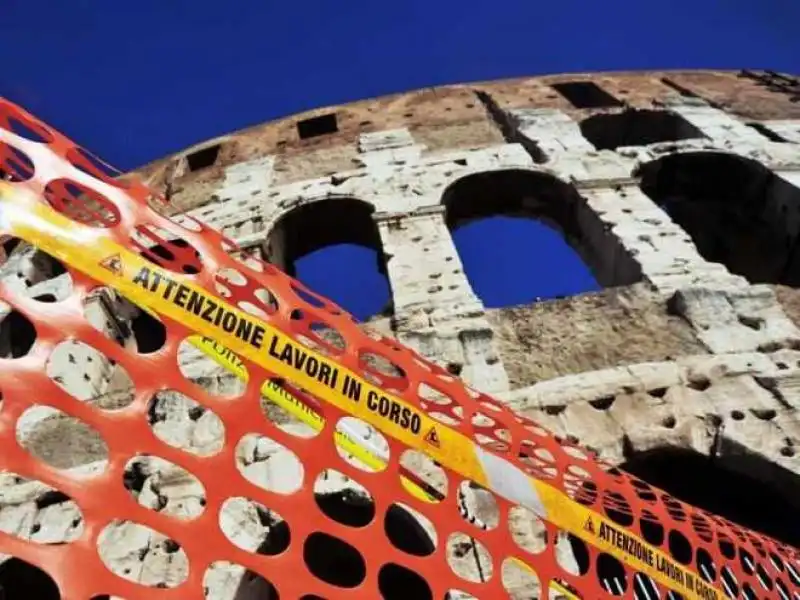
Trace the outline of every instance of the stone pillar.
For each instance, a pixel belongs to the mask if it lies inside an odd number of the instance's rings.
[[[745,352],[795,345],[800,341],[800,332],[783,311],[772,289],[765,285],[750,285],[745,278],[731,274],[723,264],[707,262],[700,254],[688,234],[634,184],[613,189],[606,188],[580,190],[590,207],[604,223],[604,228],[617,238],[624,252],[638,263],[644,279],[665,296],[670,310],[686,319],[695,329],[699,338],[712,353]]]
[[[288,272],[289,265],[286,259],[286,235],[285,228],[278,225],[273,227],[266,238],[263,243],[263,251],[265,260],[276,266],[285,272]]]
[[[681,116],[698,129],[710,139],[721,144],[725,147],[736,148],[741,151],[743,146],[762,146],[766,139],[754,129],[725,112],[709,105],[705,101],[698,99],[681,98],[676,100],[662,102],[665,108]]]
[[[444,208],[441,204],[421,208],[409,213],[377,213],[375,217],[379,230],[384,251],[389,257],[387,268],[394,296],[395,315],[399,319],[428,319],[420,314],[431,315],[445,305],[451,308],[447,311],[482,311],[482,304],[474,293],[467,279],[451,236],[444,220]]]
[[[433,357],[472,386],[485,392],[498,392],[508,389],[508,379],[493,342],[493,332],[485,316],[483,305],[474,293],[468,281],[444,218],[444,207],[438,204],[421,208],[409,213],[379,213],[375,216],[387,261],[387,272],[393,294],[395,327],[398,338],[426,356]]]
[[[680,227],[635,184],[614,187],[579,189],[580,193],[586,200],[590,211],[599,218],[602,226],[593,231],[585,228],[585,233],[591,237],[609,234],[618,242],[614,244],[605,243],[600,239],[590,239],[589,246],[593,248],[608,248],[610,255],[602,257],[601,261],[608,270],[618,272],[620,268],[630,269],[627,263],[632,259],[640,270],[643,278],[661,291],[669,294],[679,288],[713,280],[727,285],[745,282],[742,278],[731,275],[723,265],[706,262],[697,250],[689,235]]]
[[[358,144],[359,159],[365,167],[374,172],[386,171],[399,162],[414,162],[418,161],[425,146],[416,143],[411,134],[405,127],[400,129],[389,130],[360,134]]]
[[[225,169],[225,178],[221,186],[212,193],[219,199],[216,203],[189,211],[189,215],[226,235],[244,248],[260,244],[264,234],[264,206],[267,194],[273,179],[274,157],[269,156],[232,165]]]
[[[579,124],[562,111],[554,109],[523,108],[506,111],[517,132],[524,138],[536,144],[548,157],[552,157],[569,152],[580,153],[595,152],[594,146],[583,137]]]

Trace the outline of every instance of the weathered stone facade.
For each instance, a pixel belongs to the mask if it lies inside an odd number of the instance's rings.
[[[577,439],[611,463],[623,465],[659,486],[670,484],[647,457],[671,455],[675,469],[693,469],[686,456],[704,457],[703,467],[759,484],[774,513],[758,519],[724,489],[699,491],[685,500],[722,512],[731,503],[733,519],[797,545],[800,531],[780,532],[775,523],[798,508],[800,421],[800,294],[800,81],[770,73],[678,72],[547,77],[436,88],[313,111],[210,141],[142,168],[138,175],[168,196],[176,213],[186,212],[285,269],[307,252],[339,240],[361,243],[379,250],[391,289],[390,314],[376,315],[366,326],[395,337],[561,435]],[[470,285],[451,237],[454,226],[491,214],[527,215],[555,225],[589,265],[605,291],[518,307],[487,310]],[[0,527],[45,543],[68,539],[82,523],[69,499],[42,503],[45,488],[9,475],[0,484]],[[22,422],[19,439],[40,458],[74,469],[98,468],[104,458],[102,442],[75,420],[45,407]],[[110,568],[151,586],[177,578],[188,565],[166,540],[122,526],[110,529],[103,548]],[[129,402],[125,373],[89,347],[75,344],[54,355],[52,378],[78,398],[114,408]],[[130,466],[129,489],[144,505],[179,516],[202,512],[203,486],[183,469],[156,459]],[[150,412],[154,432],[165,442],[199,454],[222,442],[221,425],[213,414],[165,392]],[[22,294],[57,296],[71,281],[46,257],[23,244],[11,249],[1,277]],[[146,316],[108,292],[85,307],[92,324],[125,345],[148,343]],[[281,519],[243,499],[233,499],[221,527],[235,544],[253,551],[270,545]],[[237,449],[243,475],[263,486],[293,486],[296,467],[276,449],[255,439]],[[239,382],[187,347],[181,368],[187,376],[217,393],[231,393]],[[209,598],[270,598],[232,566],[222,566],[209,579]],[[319,497],[350,493],[351,511],[370,499],[357,485],[333,473],[317,485]],[[514,598],[530,598],[535,586],[508,575]],[[467,503],[482,520],[493,517],[476,492],[467,494]],[[14,333],[0,332],[3,353],[13,353]],[[535,527],[524,534],[535,541]]]

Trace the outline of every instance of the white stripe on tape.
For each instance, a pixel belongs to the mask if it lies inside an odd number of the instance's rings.
[[[480,446],[474,445],[476,455],[486,475],[489,484],[489,488],[504,497],[535,512],[541,518],[547,518],[546,510],[528,475],[511,463],[501,457],[486,452]]]

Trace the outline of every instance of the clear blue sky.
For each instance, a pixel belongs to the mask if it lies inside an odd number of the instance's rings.
[[[0,94],[19,103],[121,169],[130,169],[210,137],[310,108],[432,85],[548,73],[602,70],[673,68],[765,68],[800,73],[800,3],[794,0],[675,0],[671,2],[562,0],[555,2],[496,0],[481,3],[447,0],[392,2],[341,1],[193,0],[5,0],[0,19]],[[474,287],[491,307],[597,288],[590,275],[560,238],[535,223],[498,217],[458,229],[454,237]],[[299,261],[299,277],[362,317],[376,311],[387,299],[386,283],[374,272],[374,255],[364,249],[343,247],[326,249]]]

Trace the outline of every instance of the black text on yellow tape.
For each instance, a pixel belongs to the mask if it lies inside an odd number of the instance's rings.
[[[589,535],[582,536],[589,541],[600,542],[622,551],[629,558],[633,564],[641,566],[643,571],[649,575],[656,575],[663,581],[665,577],[674,585],[670,586],[685,593],[691,598],[698,598],[704,600],[720,600],[721,596],[717,590],[693,572],[678,563],[665,554],[650,546],[640,539],[602,519],[590,517],[586,519],[583,529],[584,533]]]
[[[158,295],[164,300],[216,327],[258,350],[264,351],[272,358],[334,390],[354,403],[363,405],[371,412],[414,434],[419,434],[422,428],[422,418],[418,412],[382,394],[370,385],[366,390],[363,382],[348,374],[342,375],[338,366],[312,354],[287,337],[268,332],[265,327],[238,311],[233,311],[226,305],[203,293],[148,267],[141,267],[133,277],[132,282],[148,292]]]

